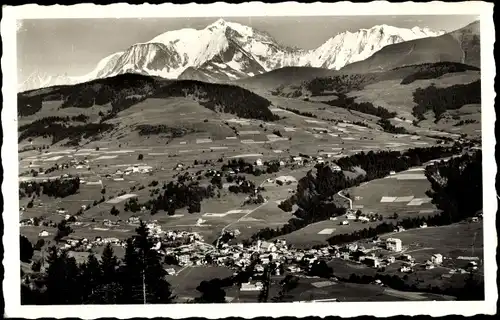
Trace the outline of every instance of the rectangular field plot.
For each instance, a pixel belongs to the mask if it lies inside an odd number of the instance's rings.
[[[327,287],[333,285],[337,283],[330,281],[319,281],[321,282],[316,282],[312,283],[313,286],[317,288]]]
[[[382,203],[394,202],[397,198],[398,197],[391,197],[383,196],[380,201]]]
[[[324,229],[317,233],[322,235],[324,235],[322,234],[327,235],[332,234],[335,230],[334,228],[328,228]]]
[[[104,160],[113,159],[117,158],[117,155],[103,155],[105,156],[101,156],[93,160]]]
[[[53,157],[44,159],[43,161],[46,162],[52,161],[56,161],[63,158],[65,156],[55,156]]]
[[[409,202],[415,197],[413,196],[406,196],[402,197],[398,197],[392,202]]]
[[[210,139],[207,138],[203,139],[196,139],[196,143],[199,144],[206,143],[210,143],[213,141]]]
[[[241,154],[239,155],[238,155],[230,157],[231,158],[237,158],[254,157],[261,157],[264,155],[260,154]]]
[[[411,174],[400,174],[395,176],[397,180],[427,180],[427,178],[424,174],[420,174],[415,173]]]
[[[304,121],[308,123],[321,124],[326,124],[326,122],[317,120],[311,120],[307,119]]]
[[[224,150],[228,149],[228,147],[222,146],[213,146],[215,147],[210,147],[211,150]]]
[[[242,135],[256,135],[260,134],[260,131],[239,131],[239,134]]]
[[[412,200],[406,205],[411,206],[419,206],[426,203],[428,203],[432,200],[429,198],[416,198]]]
[[[130,198],[137,197],[137,195],[135,194],[126,194],[115,198],[108,201],[106,202],[109,204],[116,204],[121,202]]]

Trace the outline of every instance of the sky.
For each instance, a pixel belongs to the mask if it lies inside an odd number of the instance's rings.
[[[18,83],[22,81],[35,71],[42,72],[52,75],[64,75],[77,76],[85,74],[93,70],[99,60],[112,53],[125,50],[134,43],[146,42],[158,35],[168,31],[184,28],[202,29],[216,21],[219,17],[208,17],[206,18],[137,18],[117,19],[113,18],[89,19],[42,19],[18,21],[17,40],[17,53]],[[332,37],[344,31],[354,32],[360,29],[382,24],[405,28],[411,28],[415,26],[426,27],[437,30],[454,31],[478,19],[478,17],[469,15],[437,16],[419,16],[399,15],[397,16],[341,16],[301,17],[220,17],[227,21],[240,23],[268,33],[281,44],[304,49],[316,48]]]

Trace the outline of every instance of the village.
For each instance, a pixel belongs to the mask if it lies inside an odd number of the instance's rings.
[[[411,273],[417,270],[428,270],[436,268],[444,268],[448,274],[463,274],[478,270],[478,261],[463,262],[461,267],[453,268],[446,267],[446,260],[452,258],[446,257],[439,253],[429,254],[428,259],[424,261],[417,261],[410,253],[406,253],[409,248],[403,244],[400,239],[392,235],[384,240],[378,237],[362,242],[355,242],[339,246],[335,245],[326,245],[319,248],[303,249],[295,248],[282,239],[277,239],[273,241],[264,241],[258,240],[249,245],[245,245],[241,242],[234,244],[218,242],[216,246],[204,242],[203,238],[199,233],[195,232],[172,230],[164,231],[156,221],[151,221],[146,223],[149,235],[155,244],[153,248],[164,258],[165,271],[172,277],[187,267],[219,266],[231,269],[236,273],[247,270],[250,266],[253,276],[249,282],[242,284],[241,291],[258,291],[262,289],[262,280],[253,281],[252,278],[261,279],[267,267],[271,269],[271,276],[279,276],[285,273],[300,276],[315,275],[311,273],[313,264],[320,261],[329,262],[335,259],[357,264],[380,271],[385,271],[389,267],[396,272],[402,274]],[[69,237],[62,243],[60,249],[76,252],[90,252],[97,247],[109,245],[117,247],[125,247],[127,242],[111,237],[107,238],[97,237],[93,239]],[[128,223],[136,226],[141,222],[137,216],[129,219]],[[231,231],[225,230],[229,237],[238,236],[239,230],[235,229]],[[42,238],[50,236],[45,230],[38,235]],[[400,227],[394,233],[405,232],[404,228]],[[352,218],[352,213],[348,213],[345,218]],[[467,260],[466,257],[458,257],[462,260]],[[425,224],[420,228],[427,228]],[[379,280],[378,284],[383,285]]]

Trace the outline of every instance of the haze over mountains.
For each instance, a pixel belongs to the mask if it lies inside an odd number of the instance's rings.
[[[337,70],[349,64],[367,59],[380,50],[390,45],[402,43],[417,39],[442,36],[445,31],[436,31],[425,28],[415,27],[411,29],[399,28],[386,25],[379,25],[352,33],[347,31],[334,36],[316,49],[306,50],[291,48],[281,45],[267,33],[236,23],[228,22],[220,19],[201,30],[185,29],[165,32],[145,43],[133,44],[123,52],[117,52],[102,59],[90,73],[79,77],[63,76],[53,76],[36,72],[18,86],[21,91],[56,85],[74,84],[125,73],[134,73],[157,76],[173,79],[192,79],[210,82],[234,80],[253,76],[288,66],[304,66]]]

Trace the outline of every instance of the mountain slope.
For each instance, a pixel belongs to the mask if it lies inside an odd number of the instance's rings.
[[[18,116],[23,117],[37,114],[46,102],[60,102],[59,109],[72,108],[86,109],[98,106],[112,108],[106,116],[102,116],[102,121],[113,118],[119,113],[147,99],[166,99],[172,97],[190,98],[206,108],[216,112],[232,114],[242,118],[258,119],[268,121],[272,121],[277,119],[268,108],[272,104],[267,100],[238,86],[208,83],[189,80],[171,80],[135,74],[124,74],[70,86],[62,86],[36,90],[18,94]]]
[[[479,67],[480,63],[480,47],[479,22],[475,22],[465,27],[457,30],[440,36],[420,39],[400,43],[387,46],[377,52],[368,59],[347,65],[341,69],[343,72],[360,73],[386,71],[398,67],[424,63],[447,62],[456,62]]]
[[[426,28],[417,28],[407,29],[381,25],[355,32],[343,32],[331,38],[318,48],[311,50],[294,49],[281,45],[267,33],[236,23],[228,22],[220,19],[201,30],[185,29],[165,32],[145,43],[134,44],[123,52],[113,54],[103,59],[93,71],[84,76],[55,81],[46,77],[23,88],[24,90],[59,84],[72,84],[127,73],[134,73],[158,76],[171,79],[198,79],[206,81],[224,81],[245,78],[288,66],[305,66],[332,69],[338,69],[348,64],[368,58],[374,53],[388,45],[425,37],[441,36],[442,31],[433,31]]]

